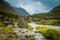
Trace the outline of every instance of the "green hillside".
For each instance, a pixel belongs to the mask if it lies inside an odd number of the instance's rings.
[[[0,4],[0,18],[8,16],[11,18],[17,18],[18,16],[18,14],[17,14],[6,7]]]
[[[16,22],[18,18],[18,14],[4,6],[5,5],[0,4],[0,28],[2,24],[3,25],[4,20],[2,20],[6,17],[7,17],[11,20],[13,20],[13,22]]]
[[[48,25],[46,24],[51,25],[56,25],[60,26],[60,6],[58,6],[54,8],[48,13],[42,13],[36,14],[29,16],[31,19],[33,21],[39,24],[43,24]]]

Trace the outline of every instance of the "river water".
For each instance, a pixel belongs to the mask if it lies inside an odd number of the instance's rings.
[[[44,26],[48,28],[60,29],[60,27],[58,26],[46,25],[40,25],[36,24],[33,22],[32,22],[28,24],[32,26],[30,27],[33,27],[33,30],[23,29],[25,28],[22,29],[18,28],[17,23],[15,24],[14,33],[15,31],[18,35],[22,36],[29,35],[34,35],[36,40],[45,40],[43,36],[41,36],[43,35],[34,31],[38,31],[36,29],[37,26],[43,27]],[[27,30],[28,30],[28,31],[27,32]],[[20,39],[19,38],[19,40],[20,40]]]
[[[32,26],[35,31],[37,29],[35,29],[37,26],[44,27],[56,29],[60,29],[60,26],[56,26],[50,25],[41,25],[40,23],[40,25],[33,22],[32,22],[28,24]]]

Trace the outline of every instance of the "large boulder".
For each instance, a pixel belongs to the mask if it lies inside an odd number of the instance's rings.
[[[17,23],[18,27],[23,28],[25,28],[26,23],[22,17],[19,18]]]

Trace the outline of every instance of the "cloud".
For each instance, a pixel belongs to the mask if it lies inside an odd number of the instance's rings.
[[[31,0],[29,1],[25,3],[26,2],[21,2],[16,5],[20,5],[16,7],[21,7],[25,9],[26,11],[27,9],[27,13],[28,12],[31,14],[36,13],[47,12],[48,11],[48,7],[43,4],[44,3],[39,2],[35,2]]]
[[[59,4],[60,4],[58,1],[54,0],[55,1],[51,0],[5,0],[8,1],[12,6],[17,7],[22,7],[23,8],[32,15],[33,14],[38,13],[42,13],[50,11],[53,7]]]

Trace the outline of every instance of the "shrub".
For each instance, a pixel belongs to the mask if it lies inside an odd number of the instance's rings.
[[[35,28],[42,34],[44,34],[48,29],[49,28],[38,26]]]
[[[60,32],[58,30],[54,29],[48,29],[45,34],[44,36],[48,39],[51,40],[60,40]]]
[[[26,25],[25,28],[31,30],[33,30],[33,27],[29,26],[31,25]]]
[[[8,33],[11,33],[13,29],[12,25],[9,25],[2,30]]]

